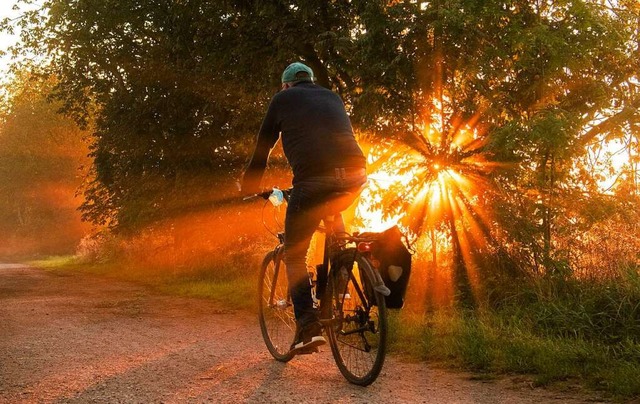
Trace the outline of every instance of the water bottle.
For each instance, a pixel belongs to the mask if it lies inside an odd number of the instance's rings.
[[[269,201],[276,207],[281,205],[284,201],[284,195],[283,193],[280,189],[274,188],[270,196],[269,197]]]

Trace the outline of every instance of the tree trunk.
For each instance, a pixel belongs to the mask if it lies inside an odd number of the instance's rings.
[[[542,211],[543,260],[543,266],[546,271],[553,271],[551,263],[552,237],[552,224],[553,220],[552,201],[554,182],[554,158],[551,152],[547,150],[542,160],[540,167],[540,178],[543,198],[541,207]],[[546,169],[549,164],[549,170]]]
[[[454,283],[456,299],[456,303],[460,308],[471,309],[475,308],[475,303],[470,282],[468,275],[467,269],[462,252],[462,248],[455,224],[455,218],[451,214],[448,219],[450,232],[453,256],[453,267]]]

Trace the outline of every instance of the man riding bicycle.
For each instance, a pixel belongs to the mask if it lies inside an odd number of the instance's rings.
[[[245,172],[242,183],[242,192],[255,193],[260,191],[260,184],[270,152],[281,135],[284,153],[293,171],[293,187],[286,212],[285,227],[285,262],[297,326],[296,335],[290,351],[295,354],[317,352],[317,346],[326,343],[311,294],[311,287],[307,273],[306,256],[313,235],[323,217],[336,213],[327,209],[344,210],[356,198],[367,179],[365,170],[366,160],[354,137],[352,127],[341,98],[333,92],[315,84],[313,72],[307,65],[297,62],[289,65],[282,74],[282,90],[272,98],[258,135],[255,150]],[[340,193],[339,207],[334,202],[328,207],[328,198]]]

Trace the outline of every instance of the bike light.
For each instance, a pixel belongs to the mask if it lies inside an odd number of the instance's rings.
[[[371,252],[373,248],[373,243],[369,242],[359,242],[357,246],[357,250],[360,252]]]

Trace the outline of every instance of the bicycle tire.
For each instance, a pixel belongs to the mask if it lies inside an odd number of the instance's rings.
[[[288,283],[282,255],[279,251],[272,251],[265,256],[261,266],[258,287],[258,297],[259,321],[262,335],[268,350],[275,359],[282,362],[287,362],[295,356],[290,353],[290,348],[295,336],[296,326],[292,303],[288,289]]]
[[[374,281],[373,273],[374,269],[367,258],[353,249],[349,249],[341,253],[341,258],[337,259],[332,267],[325,297],[330,299],[333,312],[327,331],[332,352],[336,363],[343,376],[350,382],[357,385],[366,386],[375,381],[381,371],[386,355],[387,333],[387,316],[384,296],[373,289]]]

